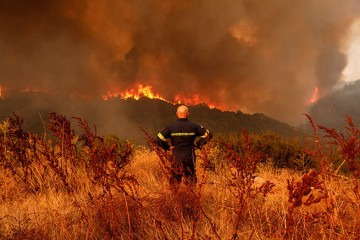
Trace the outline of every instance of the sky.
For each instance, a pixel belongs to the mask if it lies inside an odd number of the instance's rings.
[[[240,111],[247,113],[261,113],[278,120],[294,125],[299,124],[305,119],[302,113],[307,111],[315,89],[320,97],[327,96],[339,82],[354,80],[359,77],[358,58],[360,46],[359,26],[360,6],[360,0],[271,0],[267,1],[245,0],[200,0],[194,1],[126,0],[61,0],[30,1],[26,0],[1,0],[0,5],[0,82],[2,96],[18,91],[40,91],[65,97],[94,98],[125,91],[140,85],[150,86],[153,92],[168,100],[193,99],[215,106],[223,110]]]

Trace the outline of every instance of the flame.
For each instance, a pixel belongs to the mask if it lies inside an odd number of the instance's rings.
[[[27,88],[20,89],[20,92],[28,93],[31,92],[46,92],[44,93],[48,92],[44,89],[36,88],[29,87],[25,87]]]
[[[133,99],[138,100],[144,97],[151,99],[158,99],[169,103],[175,105],[180,104],[184,104],[190,106],[201,104],[205,104],[210,108],[216,108],[220,109],[217,104],[216,104],[211,101],[206,97],[201,97],[197,94],[194,94],[189,97],[178,94],[174,97],[172,101],[164,98],[158,93],[154,92],[153,87],[149,85],[136,84],[132,87],[128,87],[125,91],[120,91],[116,89],[114,91],[110,91],[103,95],[102,96],[103,100],[108,100],[111,98],[120,98],[125,100],[129,99]],[[35,92],[39,92],[50,93],[44,89],[29,87],[27,87],[19,90],[17,90],[24,93]],[[0,99],[4,99],[4,88],[0,85]]]
[[[118,92],[107,92],[106,94],[102,95],[102,98],[106,101],[110,99],[111,98],[116,98],[120,96],[120,93]]]
[[[210,103],[212,102],[207,100],[205,101],[200,99],[200,97],[198,94],[194,94],[190,97],[184,97],[179,94],[177,94],[174,99],[178,104],[183,104],[191,106],[192,105],[205,104],[210,108],[216,108],[216,104],[212,103]]]
[[[29,87],[25,87],[27,88],[19,89],[12,89],[12,91],[24,93],[29,93],[34,92],[36,93],[38,92],[49,93],[44,89]],[[4,87],[0,86],[0,99],[5,99],[5,97],[4,93],[8,91],[8,89],[5,90]]]
[[[124,100],[129,99],[133,99],[138,100],[143,97],[146,97],[152,99],[159,99],[164,101],[169,102],[158,94],[153,92],[152,88],[153,87],[148,85],[144,86],[141,84],[136,84],[133,88],[129,88],[122,92],[114,91],[116,92],[109,92],[105,95],[103,95],[103,99],[106,100],[111,99],[109,98],[119,97]]]
[[[143,97],[151,99],[158,99],[169,103],[174,105],[179,104],[184,104],[190,106],[201,104],[206,104],[210,109],[215,108],[218,106],[205,98],[202,99],[198,94],[194,94],[190,97],[185,97],[178,93],[173,99],[173,101],[164,98],[159,94],[154,92],[152,86],[148,85],[136,84],[133,88],[129,88],[122,92],[117,90],[110,92],[108,92],[101,97],[105,100],[109,100],[111,98],[120,98],[125,100],[128,99],[133,99],[138,100]]]
[[[312,104],[316,102],[319,98],[319,88],[317,87],[316,86],[313,92],[312,97],[308,100],[307,104]]]

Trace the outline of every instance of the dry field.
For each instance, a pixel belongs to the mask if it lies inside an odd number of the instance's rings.
[[[169,189],[167,154],[153,144],[148,136],[148,146],[134,146],[126,142],[98,137],[95,129],[91,129],[85,120],[78,119],[79,126],[83,129],[83,134],[75,135],[68,120],[60,115],[52,114],[49,125],[54,137],[41,136],[25,132],[21,129],[21,120],[16,116],[0,123],[0,239],[360,239],[359,132],[349,119],[348,135],[344,136],[331,129],[313,125],[315,131],[312,143],[304,147],[317,163],[317,167],[303,172],[282,168],[274,168],[270,161],[261,162],[264,153],[252,149],[252,137],[245,132],[239,133],[241,148],[222,141],[214,141],[198,150],[197,169],[198,183],[194,189],[182,184],[177,192]],[[327,151],[326,145],[333,145],[343,165],[335,166],[331,158],[334,154]],[[318,131],[323,131],[332,142],[322,146]],[[347,170],[346,174],[339,170],[345,166]]]

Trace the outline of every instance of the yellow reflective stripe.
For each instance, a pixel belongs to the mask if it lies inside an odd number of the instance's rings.
[[[205,134],[201,136],[201,138],[205,138],[209,135],[209,131],[207,129],[205,133]]]
[[[171,133],[171,136],[194,136],[195,134],[195,132],[192,132],[188,133]]]
[[[163,141],[166,142],[166,138],[160,133],[159,132],[157,136]]]

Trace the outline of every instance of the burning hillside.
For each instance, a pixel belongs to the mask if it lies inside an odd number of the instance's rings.
[[[339,129],[343,128],[346,124],[346,116],[350,116],[354,122],[356,126],[360,126],[360,79],[346,84],[342,87],[333,92],[325,97],[320,99],[310,107],[310,114],[317,123],[321,125],[326,126],[333,128]]]
[[[44,127],[48,122],[49,113],[54,112],[65,116],[72,120],[72,117],[79,117],[88,121],[91,126],[96,125],[99,134],[103,136],[114,134],[118,136],[122,139],[127,139],[139,143],[144,142],[144,136],[140,128],[146,129],[150,133],[154,134],[161,130],[165,125],[176,119],[175,111],[177,107],[171,103],[158,99],[152,99],[145,97],[140,97],[138,101],[130,97],[126,100],[118,97],[112,97],[105,101],[100,98],[95,99],[73,98],[63,98],[42,92],[22,92],[9,95],[0,101],[0,119],[1,121],[15,113],[19,116],[24,119],[24,129],[28,131],[39,133],[43,133]],[[190,119],[196,122],[200,122],[212,130],[215,135],[233,133],[237,133],[240,129],[244,129],[250,132],[260,132],[269,130],[286,135],[298,135],[299,131],[288,125],[270,118],[262,114],[245,114],[241,112],[225,112],[200,104],[201,105],[190,106]]]
[[[207,105],[211,108],[215,108],[217,106],[208,99],[206,100],[201,100],[199,96],[195,94],[190,98],[183,97],[179,94],[176,95],[173,99],[169,100],[162,97],[158,94],[154,92],[152,87],[148,85],[146,86],[141,85],[143,84],[136,84],[133,88],[129,88],[122,92],[118,91],[108,92],[107,94],[103,95],[103,99],[105,100],[109,100],[111,98],[120,98],[125,100],[129,99],[133,99],[138,100],[143,97],[151,99],[157,99],[173,104],[173,105],[178,104],[185,104],[189,106],[195,106],[193,105],[203,104]]]

